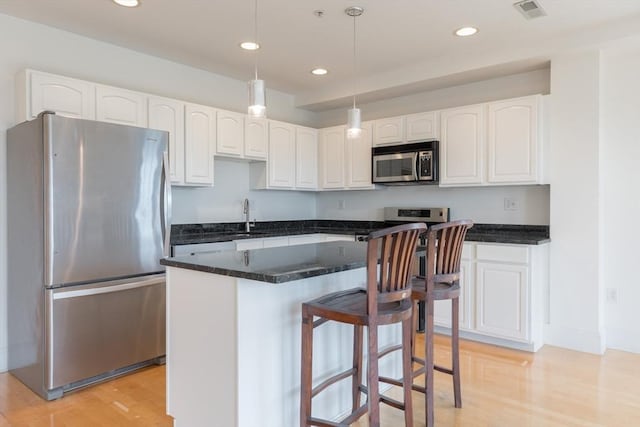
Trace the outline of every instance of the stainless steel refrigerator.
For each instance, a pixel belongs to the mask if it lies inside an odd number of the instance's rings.
[[[51,113],[43,113],[34,120],[22,123],[7,131],[8,285],[9,370],[34,391],[47,400],[58,398],[65,392],[152,363],[161,363],[165,354],[165,275],[159,259],[168,253],[171,201],[166,158],[168,134],[162,131],[62,117]]]

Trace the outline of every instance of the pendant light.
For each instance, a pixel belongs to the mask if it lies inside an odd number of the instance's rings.
[[[266,114],[265,87],[264,80],[258,79],[257,50],[254,54],[254,79],[248,82],[249,100],[248,115],[253,118],[264,118]],[[254,17],[254,42],[258,46],[258,0],[255,0]]]
[[[347,133],[347,138],[351,139],[358,138],[361,134],[362,130],[361,125],[361,113],[359,108],[356,108],[356,76],[357,78],[356,69],[356,17],[360,16],[365,11],[362,7],[353,6],[346,9],[345,13],[353,18],[353,107],[348,110]]]

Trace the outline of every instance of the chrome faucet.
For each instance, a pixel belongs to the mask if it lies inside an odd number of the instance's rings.
[[[245,232],[249,232],[251,231],[251,227],[255,225],[255,220],[253,224],[252,224],[250,220],[250,206],[249,199],[245,198],[243,202],[243,212],[245,216]]]

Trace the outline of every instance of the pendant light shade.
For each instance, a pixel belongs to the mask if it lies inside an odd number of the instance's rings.
[[[359,108],[352,108],[348,110],[347,135],[347,137],[351,139],[360,137],[362,132],[361,123],[361,112]]]
[[[254,79],[248,82],[248,115],[253,118],[266,118],[266,106],[265,81],[258,78],[258,51],[254,49]],[[255,0],[254,5],[254,42],[256,46],[259,46],[258,41],[258,0]]]
[[[249,99],[248,115],[253,118],[264,118],[266,115],[265,88],[265,84],[264,80],[255,79],[248,82]]]
[[[356,17],[360,16],[364,11],[362,7],[353,6],[346,9],[345,13],[349,16],[353,17],[353,107],[348,110],[347,133],[347,138],[352,139],[360,137],[362,132],[361,123],[361,113],[360,109],[356,107],[356,76],[357,78],[356,69]]]

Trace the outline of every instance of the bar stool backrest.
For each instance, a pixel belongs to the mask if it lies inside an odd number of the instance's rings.
[[[369,316],[377,314],[378,304],[397,301],[410,298],[411,292],[410,282],[412,273],[412,264],[420,235],[427,230],[426,223],[411,223],[387,228],[370,233],[368,237],[367,260],[367,304]]]
[[[441,283],[451,284],[459,280],[460,276],[460,265],[463,246],[467,231],[474,223],[470,220],[458,220],[432,226],[427,231],[426,277],[425,284],[427,287],[427,291],[430,291],[430,284]]]

